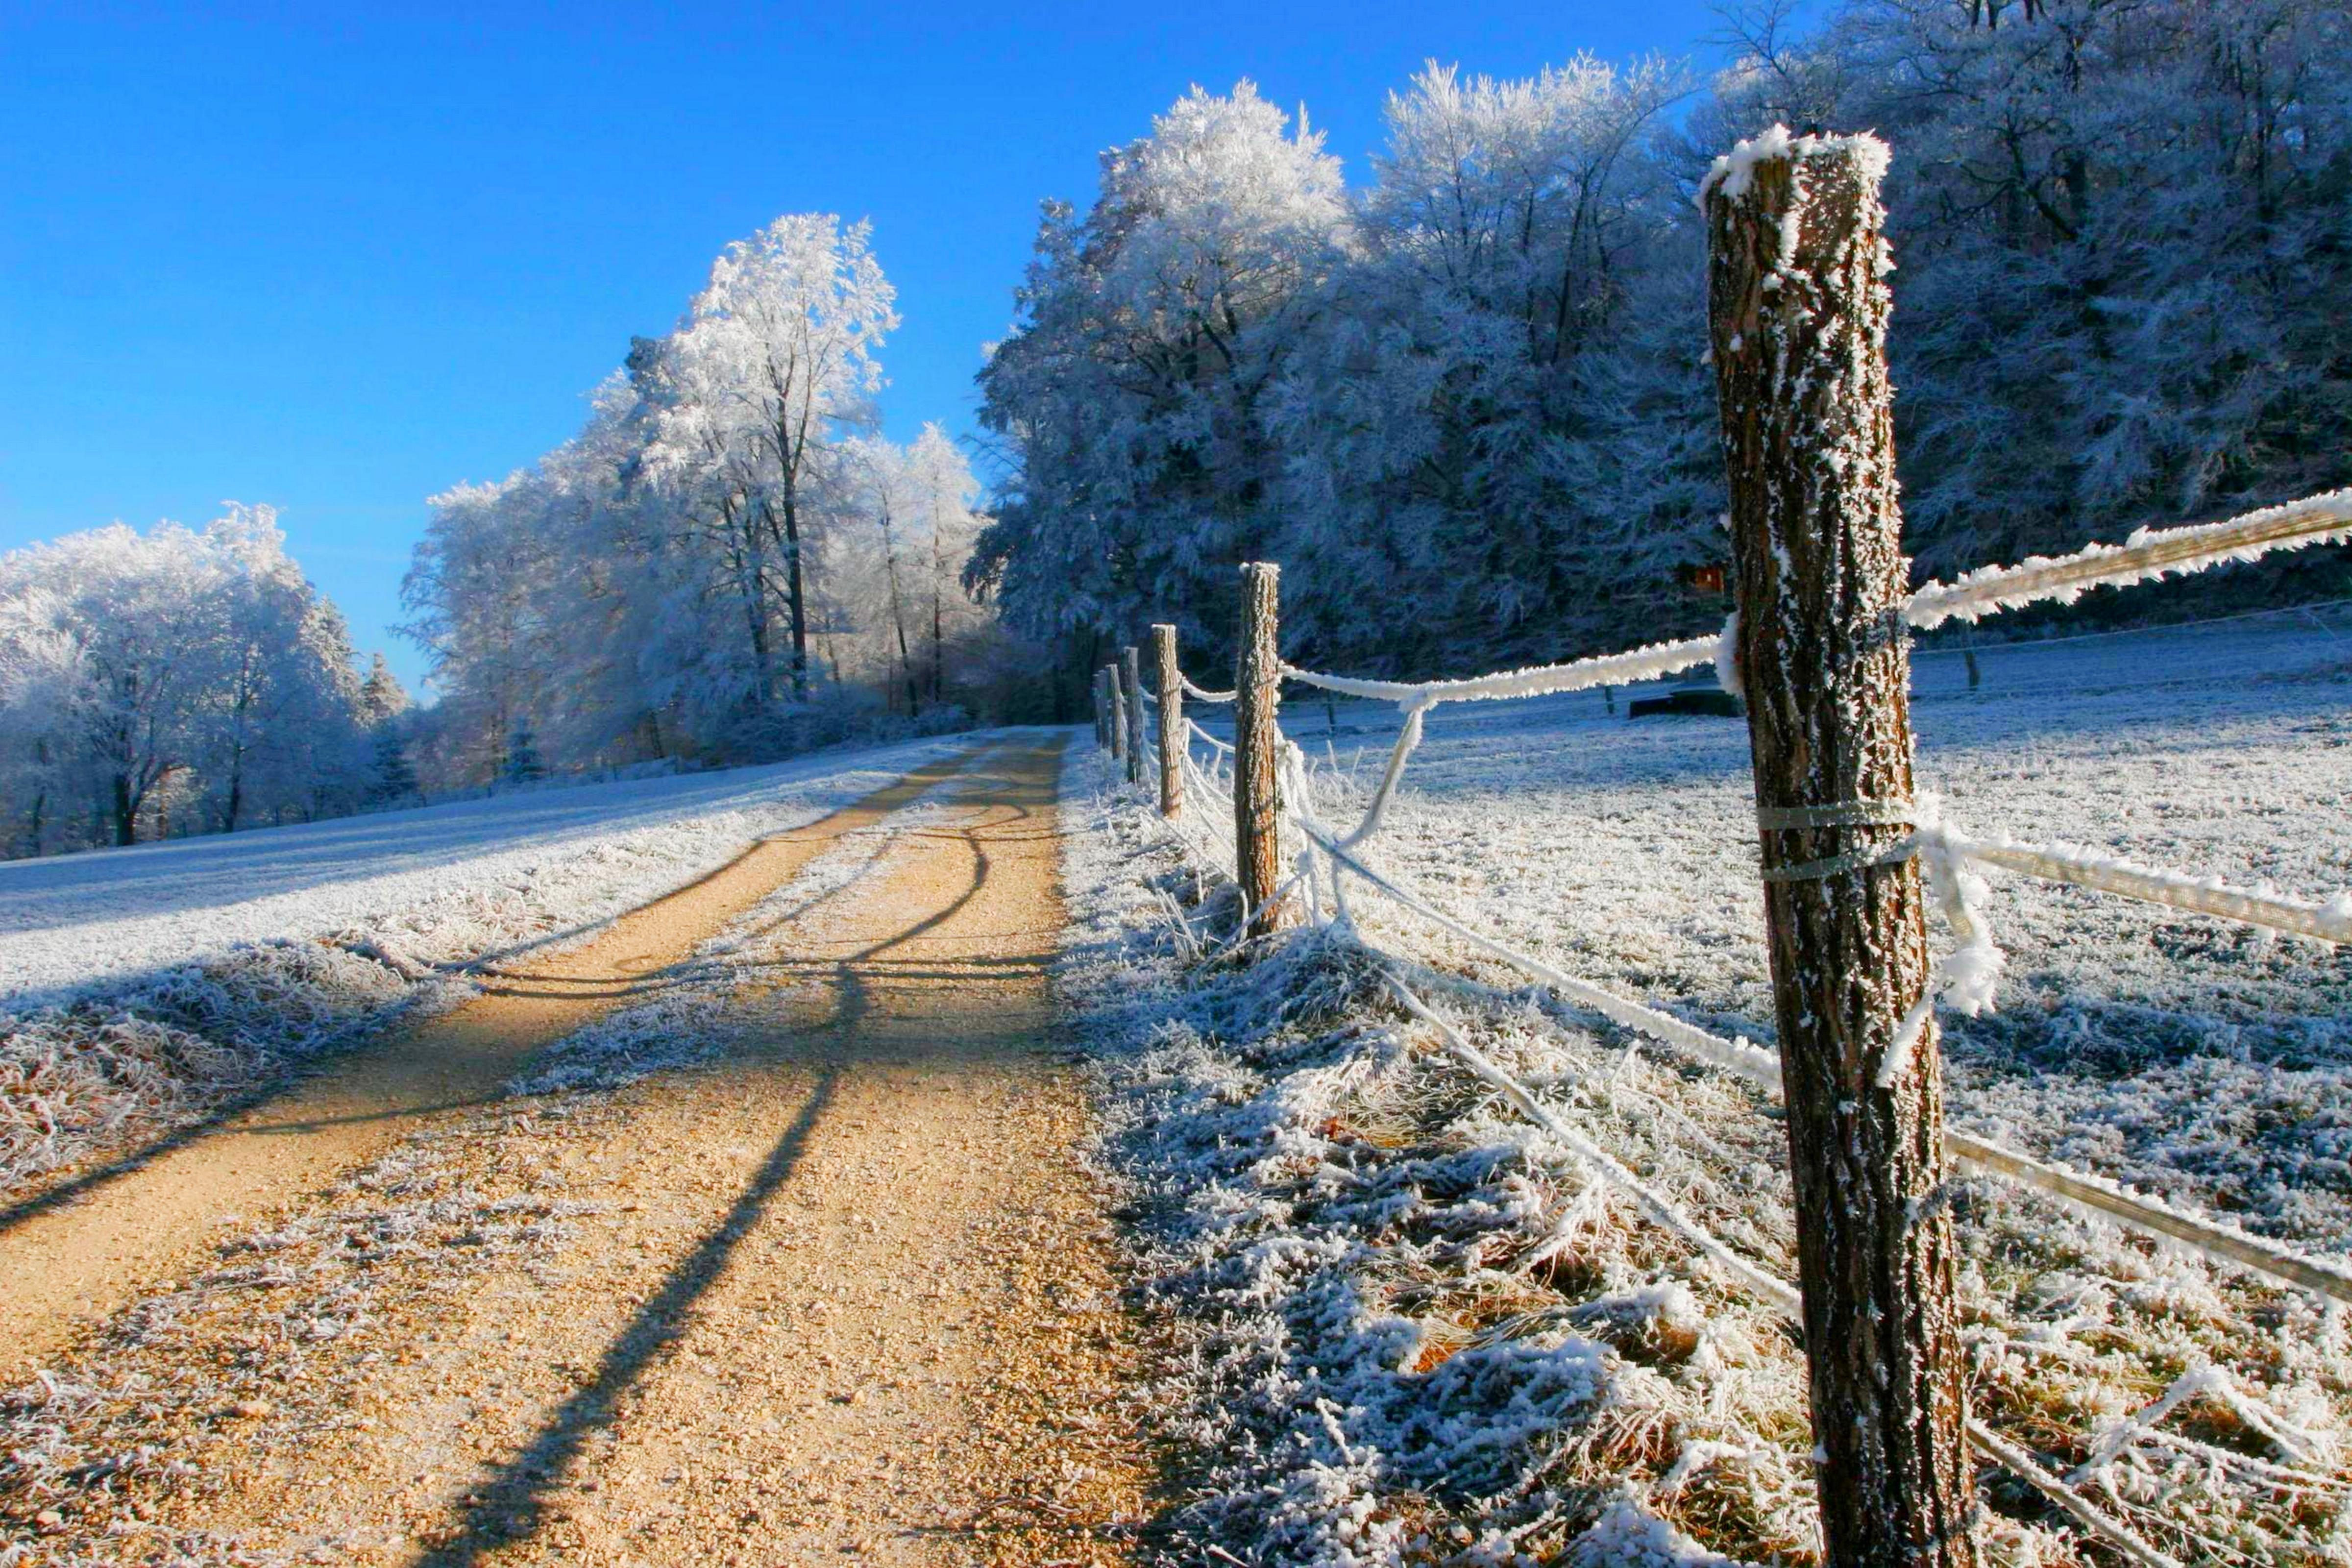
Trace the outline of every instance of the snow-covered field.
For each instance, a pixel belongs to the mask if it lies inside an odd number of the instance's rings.
[[[1606,1563],[1809,1555],[1811,1528],[1801,1359],[1776,1313],[1437,1051],[1438,1037],[1391,1002],[1370,953],[1347,935],[1306,934],[1251,970],[1199,959],[1218,928],[1217,900],[1192,909],[1194,858],[1114,791],[1069,852],[1075,925],[1064,982],[1099,1047],[1114,1121],[1104,1155],[1133,1184],[1150,1274],[1192,1325],[1191,1367],[1171,1408],[1215,1455],[1183,1519],[1207,1539],[1252,1541],[1271,1561],[1385,1562],[1529,1554]],[[1947,1022],[1955,1122],[2339,1257],[2352,1247],[2352,967],[2343,952],[2067,889],[1998,878],[1989,913],[2011,963],[1998,1013]],[[2352,1553],[2352,1353],[2341,1320],[2300,1293],[2149,1247],[2001,1184],[1957,1183],[1976,1410],[2181,1561],[2341,1562]],[[1915,704],[1925,786],[1969,830],[2079,842],[2158,865],[2325,900],[2352,881],[2352,612],[2339,606],[2189,628],[1980,649],[1976,689],[1956,648],[1920,655]],[[1744,724],[1733,719],[1624,719],[1598,694],[1437,710],[1370,859],[1470,926],[1587,979],[1722,1033],[1771,1038]],[[1408,978],[1566,1121],[1738,1254],[1794,1277],[1780,1123],[1756,1090],[1552,1001],[1387,900],[1358,889],[1350,896],[1364,942],[1432,969]],[[1285,728],[1315,758],[1322,814],[1349,823],[1397,729],[1392,710],[1291,696]],[[2012,1478],[1990,1471],[1995,1559],[2019,1564],[2097,1558]],[[1450,990],[1445,975],[1473,976],[1507,993]],[[1072,786],[1099,787],[1080,751]]]
[[[483,957],[588,938],[608,920],[710,872],[757,838],[807,824],[928,763],[975,744],[964,735],[698,775],[535,791],[421,809],[0,866],[0,1194],[10,1194],[97,1151],[169,1129],[295,1059],[379,1026],[395,1009],[455,1001],[470,990],[459,966]]]
[[[622,857],[621,868],[593,878],[595,893],[567,901],[566,913],[633,904],[713,865],[709,846],[738,847],[758,835],[796,826],[889,782],[909,768],[971,744],[956,736],[771,765],[632,782],[547,788],[423,808],[0,865],[0,1005],[19,1005],[55,991],[211,956],[237,943],[316,935],[341,928],[405,925],[419,907],[578,876],[583,853]]]

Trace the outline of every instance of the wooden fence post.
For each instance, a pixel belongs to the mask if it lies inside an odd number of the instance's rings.
[[[1254,562],[1241,566],[1243,584],[1237,641],[1234,788],[1237,879],[1249,913],[1248,935],[1266,935],[1280,928],[1286,916],[1276,899],[1279,874],[1278,776],[1280,662],[1278,653],[1278,565]]]
[[[1125,764],[1127,751],[1127,730],[1122,696],[1119,686],[1116,664],[1104,668],[1102,678],[1106,686],[1108,721],[1110,731],[1110,749],[1115,762]]]
[[[1110,705],[1105,670],[1098,668],[1094,678],[1093,684],[1097,743],[1102,750],[1108,751],[1111,745],[1110,715]]]
[[[1182,800],[1181,767],[1188,741],[1183,729],[1181,674],[1178,659],[1177,631],[1173,625],[1159,624],[1151,627],[1154,641],[1158,701],[1158,729],[1160,787],[1160,809],[1164,818],[1175,818],[1181,814]]]
[[[1835,1568],[1975,1568],[1974,1490],[1967,1449],[1952,1217],[1933,1199],[1944,1173],[1938,1038],[1931,1022],[1907,1054],[1896,1042],[1929,977],[1919,866],[1898,853],[1914,785],[1907,646],[1898,611],[1906,591],[1885,350],[1889,266],[1878,192],[1887,151],[1870,136],[1789,138],[1779,131],[1719,161],[1704,191],[1710,245],[1709,315],[1727,461],[1738,598],[1738,673],[1747,698],[1796,1215],[1825,1560]]]
[[[1146,731],[1143,710],[1144,705],[1140,679],[1139,649],[1130,644],[1122,649],[1120,668],[1126,711],[1127,730],[1126,742],[1127,779],[1130,786],[1142,784],[1143,755]]]
[[[1107,739],[1104,731],[1103,721],[1101,682],[1098,670],[1091,684],[1090,694],[1094,731],[1098,748],[1104,744]]]

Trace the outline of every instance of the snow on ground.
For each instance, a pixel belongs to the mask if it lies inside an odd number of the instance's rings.
[[[876,880],[893,851],[905,851],[917,829],[937,826],[949,816],[944,803],[970,785],[967,777],[944,779],[874,826],[849,831],[779,887],[697,945],[693,957],[646,999],[622,1005],[553,1044],[509,1083],[509,1093],[543,1096],[584,1087],[616,1088],[658,1070],[715,1059],[733,1040],[774,1023],[769,1012],[782,996],[811,989],[811,981],[774,978],[791,973],[802,931],[792,923],[816,906]],[[769,1007],[754,1011],[755,999]]]
[[[590,937],[607,921],[716,869],[754,839],[804,825],[893,782],[909,769],[973,746],[967,735],[685,777],[553,789],[322,823],[0,866],[0,1194],[13,1194],[93,1154],[184,1124],[283,1066],[379,1026],[397,1008],[452,1002],[469,993],[463,964]]]
[[[238,943],[310,936],[347,927],[374,929],[431,904],[581,873],[578,857],[600,853],[626,860],[593,879],[600,914],[643,900],[718,863],[709,846],[740,847],[753,837],[799,826],[890,782],[908,769],[971,744],[962,736],[769,765],[633,782],[540,789],[441,805],[0,865],[0,1005],[18,1006],[101,980],[205,958]]]
[[[1191,1355],[1168,1407],[1207,1454],[1179,1525],[1282,1563],[1547,1559],[1620,1563],[1810,1557],[1812,1530],[1802,1358],[1777,1313],[1475,1081],[1385,995],[1373,956],[1346,932],[1297,934],[1252,967],[1214,955],[1230,914],[1187,850],[1078,751],[1068,786],[1097,799],[1066,865],[1075,918],[1062,982],[1097,1047],[1110,1118],[1103,1158],[1130,1184],[1148,1278],[1187,1322]],[[2092,894],[2002,878],[1989,910],[2011,963],[1999,1014],[1950,1023],[1954,1121],[2328,1252],[2352,1248],[2352,960],[2339,952]],[[1956,1182],[1976,1411],[2182,1561],[2342,1562],[2352,1551],[2352,1351],[2340,1316],[2252,1277],[2155,1249],[1998,1182]],[[2335,605],[2315,615],[1979,650],[1976,689],[1957,650],[1922,654],[1915,697],[1924,781],[1968,828],[2084,842],[2154,863],[2322,899],[2352,883],[2352,615]],[[1744,725],[1727,719],[1612,717],[1597,694],[1439,710],[1371,858],[1472,926],[1591,980],[1727,1033],[1771,1037]],[[1360,889],[1351,895],[1363,942],[1409,961],[1405,978],[1578,1130],[1738,1254],[1794,1277],[1781,1125],[1753,1089],[1549,1000]],[[1290,695],[1285,728],[1315,757],[1325,816],[1347,824],[1396,732],[1392,710]],[[1988,1472],[1994,1560],[2017,1564],[2099,1560],[2022,1485]]]

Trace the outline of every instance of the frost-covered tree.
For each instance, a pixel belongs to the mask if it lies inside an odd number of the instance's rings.
[[[720,763],[769,758],[873,727],[887,708],[945,723],[965,704],[956,694],[960,638],[995,623],[959,586],[979,523],[970,466],[936,430],[904,450],[872,435],[879,342],[896,319],[865,227],[823,215],[780,219],[723,255],[674,332],[634,342],[623,368],[597,390],[580,435],[498,483],[459,485],[439,496],[404,588],[413,633],[432,654],[441,701],[415,723],[411,741],[427,779],[478,786],[504,779],[520,724],[550,770],[667,758]]]
[[[1674,569],[1683,556],[1702,552],[1716,513],[1713,445],[1686,440],[1690,410],[1704,406],[1696,257],[1674,167],[1658,148],[1661,115],[1689,86],[1682,69],[1654,60],[1622,68],[1582,58],[1524,81],[1470,79],[1433,64],[1388,101],[1389,142],[1360,207],[1352,263],[1334,280],[1276,409],[1276,427],[1292,456],[1280,506],[1295,522],[1284,587],[1292,635],[1333,655],[1398,669],[1570,652],[1673,609]],[[1377,628],[1366,622],[1356,588],[1370,574],[1393,582],[1399,597]]]
[[[788,621],[790,694],[797,700],[809,696],[810,578],[824,488],[835,479],[836,444],[845,430],[872,424],[870,399],[881,382],[875,350],[897,322],[893,290],[870,250],[867,224],[844,225],[832,214],[784,216],[722,253],[680,327],[646,369],[642,382],[655,414],[646,468],[674,489],[682,518],[698,523],[727,562],[742,610],[763,703],[776,697],[772,615],[780,593]]]
[[[1220,623],[1232,600],[1231,563],[1266,552],[1271,542],[1268,498],[1283,466],[1264,418],[1307,300],[1344,258],[1349,212],[1337,163],[1304,122],[1297,128],[1246,81],[1223,98],[1195,89],[1156,121],[1150,136],[1102,154],[1101,197],[1086,216],[1048,203],[1020,301],[1020,330],[995,348],[982,375],[982,417],[1016,468],[981,544],[973,580],[991,588],[1016,624],[1034,635],[1097,637],[1165,614],[1196,627]]]
[[[2343,483],[2352,472],[2352,366],[2340,324],[2352,306],[2352,26],[2341,0],[1848,0],[1807,33],[1783,0],[1731,17],[1738,58],[1686,115],[1671,112],[1699,84],[1671,62],[1577,60],[1514,82],[1429,66],[1388,101],[1388,142],[1352,196],[1318,147],[1244,85],[1226,100],[1191,93],[1140,142],[1106,155],[1101,196],[1086,214],[1048,204],[1011,334],[981,374],[984,419],[1008,468],[974,571],[1022,630],[1063,638],[1078,679],[1151,620],[1174,619],[1209,659],[1225,647],[1232,563],[1253,554],[1281,561],[1287,651],[1374,671],[1431,673],[1576,653],[1719,622],[1722,603],[1685,591],[1685,568],[1721,562],[1723,500],[1703,322],[1703,244],[1691,198],[1711,156],[1774,121],[1876,129],[1894,144],[1889,231],[1899,262],[1893,342],[1909,544],[1924,570],[1938,573]],[[2280,583],[2343,568],[2316,553],[2272,569]]]
[[[357,716],[364,726],[373,730],[408,711],[412,706],[411,697],[390,667],[384,656],[380,652],[372,654],[369,671],[360,683]]]
[[[2352,16],[2331,0],[1856,0],[1814,37],[1791,41],[1763,15],[1746,28],[1752,47],[1697,128],[1717,142],[1777,119],[1875,127],[1895,149],[1886,194],[1897,257],[1895,355],[1907,522],[1923,567],[1939,572],[2064,546],[2154,519],[2184,517],[2342,483],[2352,471],[2352,373],[2341,328],[2352,290]]]
[[[852,483],[843,490],[836,527],[846,546],[835,571],[852,676],[876,679],[913,715],[959,700],[953,689],[997,629],[992,617],[966,593],[960,577],[985,520],[974,509],[979,489],[964,455],[937,425],[929,425],[914,442],[903,447],[877,437],[860,439],[844,447]]]
[[[528,716],[518,718],[508,742],[502,777],[504,782],[510,784],[530,784],[544,779],[549,773],[538,752],[535,735]]]
[[[1688,86],[1682,71],[1657,61],[1621,68],[1586,58],[1524,82],[1496,82],[1432,66],[1389,102],[1390,144],[1360,201],[1346,198],[1336,163],[1244,84],[1227,100],[1194,91],[1156,123],[1150,138],[1106,156],[1103,195],[1085,219],[1049,206],[1022,302],[1023,323],[982,374],[985,418],[1017,465],[979,565],[1024,630],[1125,640],[1162,617],[1221,647],[1234,563],[1265,554],[1285,563],[1286,626],[1295,647],[1398,668],[1564,643],[1653,610],[1677,562],[1717,514],[1711,451],[1686,412],[1705,407],[1693,244],[1675,167],[1659,150],[1659,117]],[[1659,355],[1633,355],[1660,315],[1687,316],[1688,345]],[[1381,615],[1366,616],[1362,586],[1382,583]]]
[[[360,687],[342,616],[300,576],[269,509],[236,506],[201,532],[166,522],[143,535],[119,524],[0,556],[0,727],[10,742],[0,756],[0,802],[17,822],[20,846],[32,852],[102,841],[133,844],[168,802],[173,826],[227,828],[352,809],[362,784]]]

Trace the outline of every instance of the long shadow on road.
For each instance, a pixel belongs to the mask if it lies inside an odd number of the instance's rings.
[[[614,1403],[663,1352],[687,1331],[687,1310],[718,1279],[737,1246],[760,1220],[770,1200],[792,1175],[835,1090],[842,1068],[835,1064],[823,1069],[806,1100],[724,1218],[672,1272],[612,1343],[589,1384],[566,1400],[543,1426],[540,1436],[477,1490],[459,1537],[415,1559],[421,1568],[449,1568],[476,1563],[509,1539],[534,1533],[544,1521],[550,1485],[576,1458],[591,1435],[610,1418]]]
[[[828,1016],[793,1030],[790,1039],[817,1046],[827,1060],[811,1094],[722,1221],[680,1262],[611,1343],[590,1383],[569,1398],[542,1423],[538,1436],[484,1482],[468,1489],[459,1534],[412,1558],[413,1568],[467,1568],[513,1540],[535,1534],[547,1521],[550,1496],[595,1431],[610,1420],[618,1398],[648,1372],[662,1352],[687,1332],[686,1312],[722,1275],[729,1258],[760,1221],[775,1193],[791,1178],[846,1068],[855,1058],[853,1034],[872,1008],[873,984],[938,973],[942,979],[959,978],[926,960],[919,970],[883,955],[920,942],[982,896],[993,869],[982,834],[1034,816],[1027,806],[1012,805],[1008,821],[970,825],[951,834],[928,829],[921,837],[953,839],[971,856],[964,885],[950,898],[901,929],[835,959],[782,960],[772,966],[785,976],[829,977],[835,986]],[[1002,966],[1013,973],[1042,973],[1042,964],[1020,958],[971,960],[973,965]],[[1028,1034],[1038,1014],[1006,1013],[998,1020],[1006,1034]],[[761,929],[765,936],[785,923],[780,920]],[[971,1032],[969,1015],[959,1020]]]

